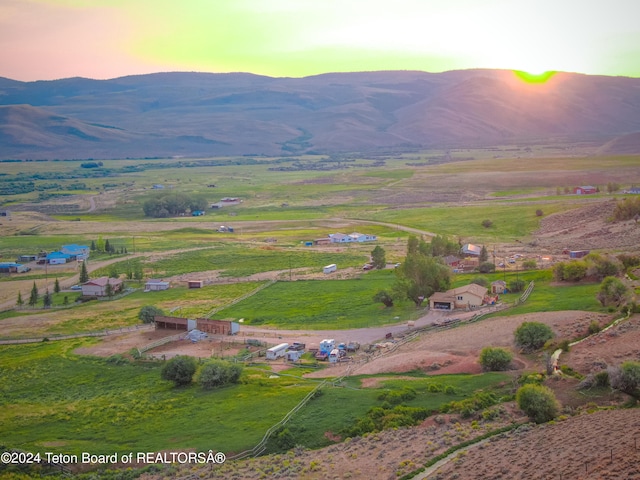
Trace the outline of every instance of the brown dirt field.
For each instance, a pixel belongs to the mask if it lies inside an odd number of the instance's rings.
[[[624,249],[630,252],[637,252],[640,247],[640,224],[630,221],[613,223],[608,220],[613,214],[615,203],[615,199],[594,201],[594,203],[565,212],[549,215],[541,220],[540,229],[534,233],[538,248],[559,254],[565,247],[571,250],[592,249],[598,249],[611,250]]]
[[[525,420],[512,406],[506,405],[499,419],[489,422],[480,421],[474,428],[470,421],[462,420],[453,415],[444,415],[429,419],[418,427],[389,430],[363,437],[357,437],[317,450],[309,450],[299,446],[282,455],[268,455],[252,459],[226,463],[213,470],[209,467],[197,468],[181,468],[179,472],[168,475],[158,474],[142,476],[141,480],[155,480],[173,478],[193,473],[200,478],[233,479],[249,480],[267,478],[324,480],[328,478],[369,479],[395,479],[418,468],[430,458],[443,452],[452,445],[512,422]]]
[[[592,336],[584,341],[571,347],[569,352],[561,355],[561,362],[584,374],[596,372],[603,369],[608,365],[617,365],[628,360],[640,361],[640,315],[637,314],[605,331]]]
[[[612,479],[640,479],[640,449],[635,448],[634,441],[640,437],[640,410],[626,410],[602,411],[577,416],[552,424],[521,428],[507,435],[501,435],[481,445],[470,448],[457,454],[454,459],[432,473],[418,478],[446,480],[453,479],[485,479],[526,480],[563,478],[568,479]]]
[[[522,322],[535,321],[549,325],[559,338],[573,339],[583,334],[592,320],[597,320],[604,326],[610,319],[609,315],[578,311],[566,311],[562,312],[541,312],[509,317],[497,317],[451,329],[423,334],[419,339],[403,345],[391,354],[375,358],[356,369],[352,373],[361,374],[398,373],[419,369],[436,374],[469,373],[480,373],[480,368],[477,359],[482,348],[489,346],[510,348],[515,352],[513,341],[513,332]],[[308,374],[309,378],[318,378],[338,376],[346,372],[348,365],[338,365],[333,367]],[[516,360],[525,368],[531,367],[540,368],[525,357],[516,354]]]

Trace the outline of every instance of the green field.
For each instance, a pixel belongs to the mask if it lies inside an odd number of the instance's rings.
[[[273,377],[267,369],[245,368],[242,384],[204,392],[196,385],[180,388],[160,379],[161,362],[118,363],[105,359],[75,355],[71,352],[88,341],[63,341],[1,348],[0,358],[3,368],[0,372],[0,421],[4,444],[34,452],[50,451],[72,454],[88,451],[96,454],[135,451],[152,451],[193,448],[203,452],[212,449],[229,454],[251,448],[258,443],[267,429],[278,421],[318,383],[295,376],[284,375]],[[294,416],[288,428],[294,431],[297,444],[315,448],[327,443],[324,432],[343,428],[380,402],[377,398],[381,391],[402,388],[406,381],[385,380],[377,389],[351,389],[327,387],[301,413]],[[478,389],[494,388],[509,377],[503,374],[485,374],[417,378],[407,383],[420,394],[409,405],[437,410],[441,404],[466,397]],[[454,386],[456,394],[429,393],[427,387],[434,382]],[[355,377],[349,383],[357,383],[360,377]]]
[[[172,383],[160,379],[161,362],[115,365],[104,359],[73,355],[72,351],[86,341],[48,343],[0,348],[1,407],[0,419],[3,443],[32,452],[53,451],[76,454],[81,452],[104,453],[195,448],[202,451],[212,449],[229,453],[245,450],[256,445],[270,426],[278,421],[314,387],[314,383],[283,377],[269,380],[269,373],[262,370],[246,369],[246,383],[209,392],[202,391],[199,387],[174,388]]]
[[[245,324],[275,326],[287,329],[309,329],[320,330],[362,328],[398,323],[425,314],[423,309],[418,310],[413,303],[408,301],[398,302],[395,307],[386,308],[380,303],[373,303],[372,298],[380,289],[389,289],[393,283],[394,278],[391,272],[382,272],[377,275],[366,276],[360,279],[327,281],[319,280],[288,282],[279,282],[259,292],[250,298],[218,313],[221,318],[244,318]]]

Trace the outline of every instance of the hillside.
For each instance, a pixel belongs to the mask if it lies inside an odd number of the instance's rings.
[[[545,83],[527,84],[507,70],[469,70],[438,73],[399,71],[326,74],[302,78],[273,78],[249,74],[163,73],[99,80],[72,78],[53,81],[21,82],[0,77],[0,158],[99,158],[168,156],[271,155],[357,151],[363,152],[501,144],[512,142],[586,140],[602,146],[618,137],[640,132],[640,79],[559,73]],[[623,141],[623,153],[637,153],[638,142]],[[619,151],[611,143],[603,151]]]

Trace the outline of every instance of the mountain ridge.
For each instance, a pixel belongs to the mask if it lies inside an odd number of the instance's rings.
[[[475,69],[433,73],[412,70],[339,73],[329,73],[300,78],[264,76],[246,73],[163,72],[99,80],[78,77],[56,80],[25,82],[0,77],[0,159],[59,158],[128,158],[159,156],[294,155],[313,153],[368,152],[432,148],[468,147],[533,142],[549,137],[571,140],[590,140],[611,150],[624,143],[624,153],[637,153],[629,142],[612,142],[615,138],[640,132],[640,78],[595,76],[559,72],[544,83],[527,83],[507,70]]]

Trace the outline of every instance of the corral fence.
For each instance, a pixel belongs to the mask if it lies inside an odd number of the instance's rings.
[[[136,326],[122,327],[117,329],[96,331],[90,332],[71,334],[61,334],[49,335],[45,337],[29,338],[8,338],[0,339],[0,344],[15,344],[38,343],[44,341],[65,340],[78,338],[107,336],[136,331],[146,331],[154,327],[151,325],[134,325]]]
[[[183,332],[167,337],[162,338],[146,345],[137,349],[140,356],[147,351],[170,342],[182,339],[189,332]]]

